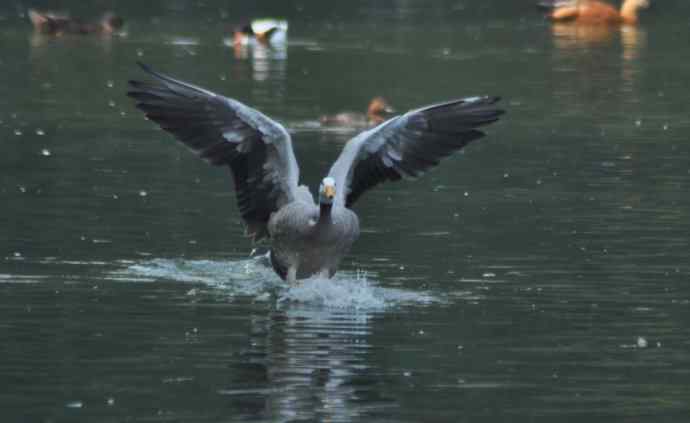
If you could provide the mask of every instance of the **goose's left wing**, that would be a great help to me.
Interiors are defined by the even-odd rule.
[[[349,141],[336,161],[331,168],[329,174],[336,181],[337,193],[336,201],[349,207],[367,190],[384,181],[394,181],[406,177],[414,178],[438,164],[441,159],[461,149],[470,142],[485,135],[478,128],[496,121],[504,112],[496,107],[499,97],[482,96],[459,99],[421,108],[393,118],[370,130],[364,132]]]

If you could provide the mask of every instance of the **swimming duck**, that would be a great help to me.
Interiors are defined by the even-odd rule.
[[[267,45],[281,43],[285,43],[288,26],[288,22],[284,20],[266,19],[257,19],[249,23],[241,26],[235,29],[233,35],[233,44],[236,46],[245,46],[253,42],[257,42],[262,45]]]
[[[638,21],[638,13],[640,9],[645,8],[649,6],[649,0],[624,0],[619,10],[607,3],[596,0],[553,0],[541,2],[539,6],[550,10],[549,15],[552,20],[557,21],[572,21],[577,23],[596,24],[606,24],[613,25],[618,24],[635,25]]]
[[[346,127],[356,129],[364,129],[376,126],[385,121],[390,114],[394,112],[394,110],[383,97],[378,96],[373,98],[369,103],[366,114],[355,112],[343,112],[333,115],[325,115],[320,117],[320,123],[325,126]]]
[[[120,29],[124,24],[124,20],[120,17],[110,12],[105,13],[99,22],[85,22],[77,18],[71,18],[67,16],[53,13],[43,13],[30,9],[28,13],[29,18],[33,25],[35,30],[41,33],[54,35],[71,34],[88,34],[92,33],[111,34]]]
[[[239,211],[246,225],[246,234],[256,241],[266,238],[270,241],[270,261],[275,272],[290,283],[315,275],[330,278],[359,235],[359,220],[351,208],[364,192],[383,182],[417,177],[469,143],[485,135],[478,128],[496,121],[503,112],[494,106],[500,98],[487,96],[457,99],[420,108],[392,118],[378,126],[363,132],[350,140],[321,182],[316,203],[307,187],[299,184],[300,171],[293,150],[290,134],[282,125],[260,112],[235,100],[159,73],[140,63],[141,68],[154,80],[150,82],[130,81],[129,95],[150,121],[154,121],[188,147],[198,156],[213,165],[228,167],[233,176]]]

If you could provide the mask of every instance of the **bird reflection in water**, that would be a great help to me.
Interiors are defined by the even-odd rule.
[[[253,417],[278,421],[351,421],[356,418],[371,417],[393,405],[391,400],[382,399],[381,392],[384,383],[370,363],[371,346],[369,342],[371,331],[370,321],[374,316],[369,312],[312,307],[294,304],[284,304],[272,310],[265,316],[255,318],[252,323],[248,349],[241,354],[237,371],[232,373],[237,378],[231,386],[219,392],[241,403],[244,409],[249,410]]]
[[[558,49],[580,49],[609,43],[613,41],[615,35],[619,30],[615,27],[599,25],[579,25],[567,23],[554,23],[552,26],[552,33],[555,45]]]
[[[608,113],[618,113],[620,117],[619,128],[609,125],[613,131],[633,135],[641,124],[641,120],[637,117],[643,96],[639,87],[642,59],[647,46],[647,34],[645,29],[637,25],[592,25],[568,23],[555,23],[551,26],[556,53],[554,70],[561,75],[554,79],[559,81],[559,88],[555,90],[557,101],[565,103],[569,111],[592,118],[592,111],[605,110],[597,104],[607,104]],[[621,143],[620,152],[620,159],[615,170],[622,175],[635,175],[640,173],[638,158],[640,154],[637,144],[633,142]],[[625,195],[625,205],[631,207],[639,207],[641,199],[634,188]],[[612,130],[607,128],[594,116],[591,124],[598,126],[600,136],[609,142],[607,131]],[[618,78],[615,72],[602,71],[602,67],[611,67],[619,69]],[[611,104],[617,104],[616,110],[611,108]]]
[[[622,79],[626,85],[631,88],[635,82],[641,53],[645,50],[647,43],[647,33],[643,28],[630,26],[621,27],[622,60],[623,58]]]
[[[638,25],[638,12],[642,9],[649,7],[649,0],[624,0],[619,10],[615,9],[612,5],[595,0],[547,0],[539,4],[546,9],[551,9],[550,16],[554,21],[552,28],[555,46],[564,51],[577,49],[586,51],[600,47],[611,46],[619,38],[622,48],[622,71],[621,76],[625,85],[629,86],[633,83],[640,50],[646,43],[646,33]]]
[[[635,26],[581,25],[566,23],[554,23],[552,26],[552,33],[555,45],[557,48],[565,50],[572,49],[583,49],[596,47],[612,43],[619,37],[623,48],[623,59],[637,59],[639,48],[643,47],[646,40],[646,34],[643,28]]]
[[[645,30],[638,26],[582,25],[567,23],[554,23],[551,28],[555,47],[560,51],[569,55],[577,51],[583,51],[587,53],[594,49],[610,47],[620,41],[621,49],[621,77],[624,90],[629,90],[635,82],[641,52],[645,49],[647,42],[647,35]],[[585,76],[592,77],[588,72]]]

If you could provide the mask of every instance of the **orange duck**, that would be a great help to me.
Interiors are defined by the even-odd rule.
[[[68,34],[89,34],[93,33],[106,34],[111,34],[123,27],[124,21],[121,17],[117,16],[110,12],[106,13],[99,22],[85,22],[77,18],[71,18],[67,16],[53,13],[43,13],[30,9],[28,13],[29,18],[33,25],[35,30],[43,34],[57,35]]]
[[[596,0],[553,0],[540,3],[539,6],[546,9],[550,9],[549,16],[553,21],[571,21],[584,24],[633,25],[637,24],[639,10],[649,6],[649,0],[624,0],[619,10],[607,3]]]
[[[320,123],[325,126],[348,127],[356,128],[356,129],[373,127],[385,121],[394,110],[383,97],[375,97],[370,102],[366,114],[355,112],[343,112],[333,115],[325,115],[320,118]]]

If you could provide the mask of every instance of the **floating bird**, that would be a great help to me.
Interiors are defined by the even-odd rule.
[[[395,112],[394,110],[383,97],[378,96],[373,98],[369,103],[366,114],[355,112],[343,112],[333,115],[325,115],[320,117],[320,123],[325,126],[331,126],[356,129],[364,129],[373,127],[385,121],[390,114]]]
[[[71,18],[67,16],[53,13],[43,13],[30,9],[28,13],[29,18],[33,25],[35,30],[41,33],[54,35],[71,34],[89,34],[94,33],[111,34],[120,29],[124,24],[124,20],[120,17],[110,12],[105,13],[99,22],[85,22],[77,18]]]
[[[619,11],[610,4],[596,0],[547,0],[538,4],[540,8],[548,9],[550,18],[555,21],[572,21],[577,23],[617,25],[621,24],[634,25],[638,22],[638,11],[649,6],[649,0],[624,0]]]
[[[286,20],[264,19],[257,19],[249,23],[236,28],[233,34],[233,44],[236,46],[246,46],[253,42],[257,42],[262,45],[280,44],[285,42],[288,28],[288,24]]]
[[[312,276],[333,277],[338,265],[359,235],[359,220],[351,208],[364,192],[385,181],[395,181],[405,177],[416,177],[438,164],[441,159],[461,149],[470,142],[485,135],[478,128],[496,121],[503,112],[494,105],[500,98],[485,96],[459,99],[420,108],[395,117],[374,128],[361,133],[349,141],[320,184],[316,203],[307,187],[299,184],[299,168],[294,154],[290,135],[284,127],[260,112],[235,100],[159,73],[140,63],[141,68],[153,78],[151,82],[131,81],[128,94],[147,117],[172,134],[201,158],[213,165],[229,167],[234,179],[238,207],[246,226],[246,234],[256,241],[266,238],[270,241],[270,261],[276,273],[290,283]]]

